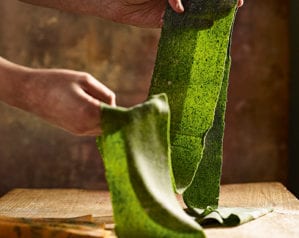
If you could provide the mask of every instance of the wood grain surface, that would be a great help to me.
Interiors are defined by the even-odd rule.
[[[35,218],[67,218],[78,217],[88,215],[92,215],[99,220],[112,223],[112,217],[113,215],[109,192],[105,191],[96,191],[73,189],[14,189],[1,198],[0,199],[0,216]]]
[[[237,227],[229,228],[209,228],[205,229],[208,238],[265,238],[269,237],[274,238],[294,238],[299,237],[299,202],[281,183],[252,183],[248,184],[240,184],[224,185],[221,187],[220,206],[239,207],[270,207],[274,209],[273,212],[256,220]],[[8,193],[0,199],[0,216],[35,218],[68,218],[89,215],[93,215],[96,221],[101,222],[106,224],[107,229],[113,229],[112,208],[108,191],[92,191],[73,189],[15,189]]]
[[[271,213],[266,215],[258,219],[237,227],[229,228],[218,228],[206,229],[207,237],[216,238],[220,237],[225,238],[295,238],[299,237],[299,202],[294,195],[292,195],[281,183],[254,183],[250,184],[244,184],[226,185],[221,187],[220,204],[222,206],[237,207],[270,207],[275,210]]]

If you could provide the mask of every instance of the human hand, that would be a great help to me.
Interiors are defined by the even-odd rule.
[[[167,0],[104,0],[100,2],[101,4],[101,8],[99,16],[104,18],[110,20],[121,23],[138,26],[139,27],[154,27],[154,28],[162,26],[162,19],[166,8]],[[179,13],[183,12],[184,10],[181,0],[168,0],[169,3],[173,10]]]
[[[69,70],[53,69],[33,69],[21,66],[10,62],[0,57],[0,100],[8,104],[32,113],[59,127],[64,129],[74,134],[94,136],[101,134],[100,123],[100,106],[101,102],[114,106],[115,104],[115,94],[105,86],[89,74],[82,72]]]
[[[116,22],[128,24],[137,26],[142,27],[161,27],[163,23],[162,21],[166,6],[167,1],[159,0],[104,0],[101,1],[103,12],[100,16],[107,19],[112,20]],[[184,10],[184,8],[181,0],[168,0],[169,3],[173,10],[178,13],[182,13]],[[242,6],[244,1],[242,0],[238,0],[238,7]]]
[[[89,74],[70,70],[50,69],[31,69],[29,72],[25,82],[26,93],[23,93],[23,105],[24,109],[35,114],[49,122],[74,134],[88,136],[96,136],[101,133],[100,122],[100,106],[101,102],[114,106],[115,104],[115,96],[113,92]]]

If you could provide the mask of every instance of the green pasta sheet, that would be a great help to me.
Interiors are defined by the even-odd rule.
[[[172,176],[170,160],[169,126],[170,120],[169,108],[166,95],[162,94],[157,96],[154,96],[144,103],[128,109],[119,107],[102,106],[101,111],[102,115],[101,122],[102,123],[103,135],[97,139],[98,147],[101,152],[103,157],[108,184],[111,192],[117,236],[121,238],[146,237],[156,238],[160,237],[179,238],[197,238],[205,237],[201,226],[196,223],[194,218],[186,214],[178,202],[175,195],[172,183]]]
[[[184,193],[183,196],[185,202],[188,207],[205,208],[209,206],[217,207],[219,198],[220,188],[220,182],[222,166],[223,143],[225,114],[226,108],[227,92],[231,60],[229,54],[229,46],[228,51],[224,75],[220,93],[215,113],[212,127],[207,134],[204,141],[204,148],[202,160],[197,170],[194,178],[191,184]]]
[[[255,208],[233,207],[235,208],[227,207],[220,207],[216,208],[208,207],[204,209],[196,209],[198,208],[190,209],[189,207],[189,214],[195,217],[197,222],[202,225],[206,227],[207,226],[211,227],[212,226],[227,226],[227,227],[240,225],[250,221],[254,220],[267,214],[274,210],[270,208]]]
[[[227,50],[229,43],[231,30],[236,8],[237,0],[184,0],[185,12],[182,14],[178,14],[168,8],[165,14],[164,20],[151,87],[150,90],[150,95],[161,93],[166,93],[168,97],[172,116],[170,128],[170,135],[172,155],[172,164],[176,188],[177,192],[183,193],[192,182],[202,158],[204,149],[204,141],[207,134],[213,123],[215,111],[221,89],[226,66]]]

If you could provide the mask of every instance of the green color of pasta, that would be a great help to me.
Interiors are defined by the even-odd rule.
[[[172,157],[172,164],[177,192],[184,192],[192,182],[203,156],[205,138],[213,124],[214,116],[220,93],[224,76],[225,68],[229,66],[226,62],[231,30],[235,13],[236,5],[236,0],[223,1],[215,0],[204,0],[192,1],[184,1],[186,13],[182,14],[178,14],[168,9],[164,19],[165,22],[162,30],[153,78],[151,88],[149,94],[166,93],[168,97],[172,116],[170,130]],[[219,171],[216,172],[217,180],[219,180]]]
[[[101,149],[104,161],[107,179],[112,196],[113,207],[117,233],[119,237],[141,237],[145,238],[150,237],[155,238],[159,237],[180,238],[197,238],[204,237],[202,229],[192,218],[185,213],[176,199],[172,184],[169,150],[170,149],[169,138],[169,109],[166,95],[162,94],[163,95],[155,96],[143,104],[127,109],[119,107],[115,108],[107,106],[102,106],[102,125],[104,133],[102,137],[98,139],[98,145]]]
[[[222,156],[224,127],[224,123],[226,107],[227,91],[229,74],[230,64],[230,59],[229,55],[227,56],[224,77],[214,117],[212,128],[208,132],[205,138],[204,142],[205,148],[204,146],[203,156],[200,164],[197,170],[194,178],[191,184],[183,194],[184,200],[188,207],[205,208],[209,206],[217,207],[219,198],[220,186],[220,182],[222,166]]]

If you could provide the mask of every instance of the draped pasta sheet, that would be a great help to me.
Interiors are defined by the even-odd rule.
[[[195,220],[184,211],[176,199],[172,184],[172,179],[170,159],[169,128],[169,109],[166,94],[162,94],[151,97],[147,102],[129,109],[125,108],[115,108],[107,106],[102,106],[102,125],[104,133],[102,137],[97,139],[98,145],[103,156],[107,180],[111,192],[117,236],[126,238],[141,237],[145,238],[150,237],[162,237],[183,238],[204,237],[201,226],[197,224]]]

